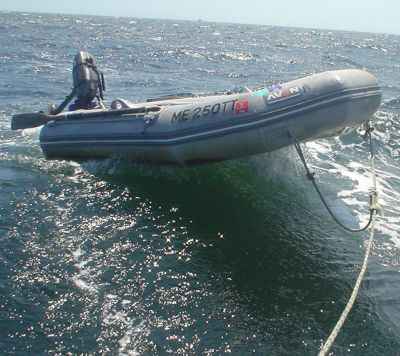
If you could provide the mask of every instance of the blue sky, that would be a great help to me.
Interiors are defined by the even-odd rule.
[[[383,32],[400,34],[400,0],[302,0],[250,0],[246,1],[240,0],[130,0],[113,0],[104,2],[97,0],[67,0],[62,3],[54,0],[1,0],[0,10],[7,10],[85,14],[161,18],[202,20],[249,23],[273,25],[294,26],[374,32]]]

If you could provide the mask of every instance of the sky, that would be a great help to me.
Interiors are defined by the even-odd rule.
[[[400,0],[254,0],[144,0],[113,0],[109,1],[89,0],[67,0],[62,2],[51,0],[0,0],[0,10],[11,11],[40,12],[121,16],[170,19],[179,19],[247,23],[329,29],[400,34]]]

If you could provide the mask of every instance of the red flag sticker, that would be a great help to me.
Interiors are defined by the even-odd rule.
[[[237,101],[235,104],[235,110],[236,114],[242,113],[244,112],[248,112],[249,110],[249,104],[248,100],[240,100],[242,101]]]

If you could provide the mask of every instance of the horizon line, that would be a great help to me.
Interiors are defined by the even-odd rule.
[[[234,24],[252,26],[264,26],[271,27],[290,28],[308,30],[314,30],[330,32],[348,32],[369,34],[380,35],[384,35],[399,36],[400,33],[385,32],[383,31],[376,32],[372,32],[360,30],[354,30],[334,28],[327,28],[309,27],[301,25],[279,25],[256,23],[250,23],[234,21],[230,22],[226,21],[214,20],[209,20],[200,18],[198,19],[178,18],[156,17],[146,17],[148,16],[137,17],[129,15],[111,15],[97,14],[66,12],[56,12],[36,11],[8,10],[4,10],[0,9],[0,13],[34,14],[41,15],[52,15],[75,16],[87,16],[109,18],[141,19],[148,20],[180,21],[193,22],[199,22],[221,24]]]

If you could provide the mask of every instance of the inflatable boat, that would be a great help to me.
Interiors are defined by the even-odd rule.
[[[40,145],[47,159],[63,159],[80,160],[114,157],[135,161],[163,164],[193,164],[220,161],[269,152],[293,144],[294,140],[302,142],[340,134],[347,127],[357,127],[371,118],[381,103],[381,91],[374,76],[363,70],[341,70],[321,73],[270,87],[209,95],[186,95],[147,100],[142,103],[132,103],[125,100],[115,100],[109,109],[103,108],[69,111],[56,114],[25,114],[13,116],[13,129],[26,127],[36,119],[37,125],[43,124],[40,135]]]

